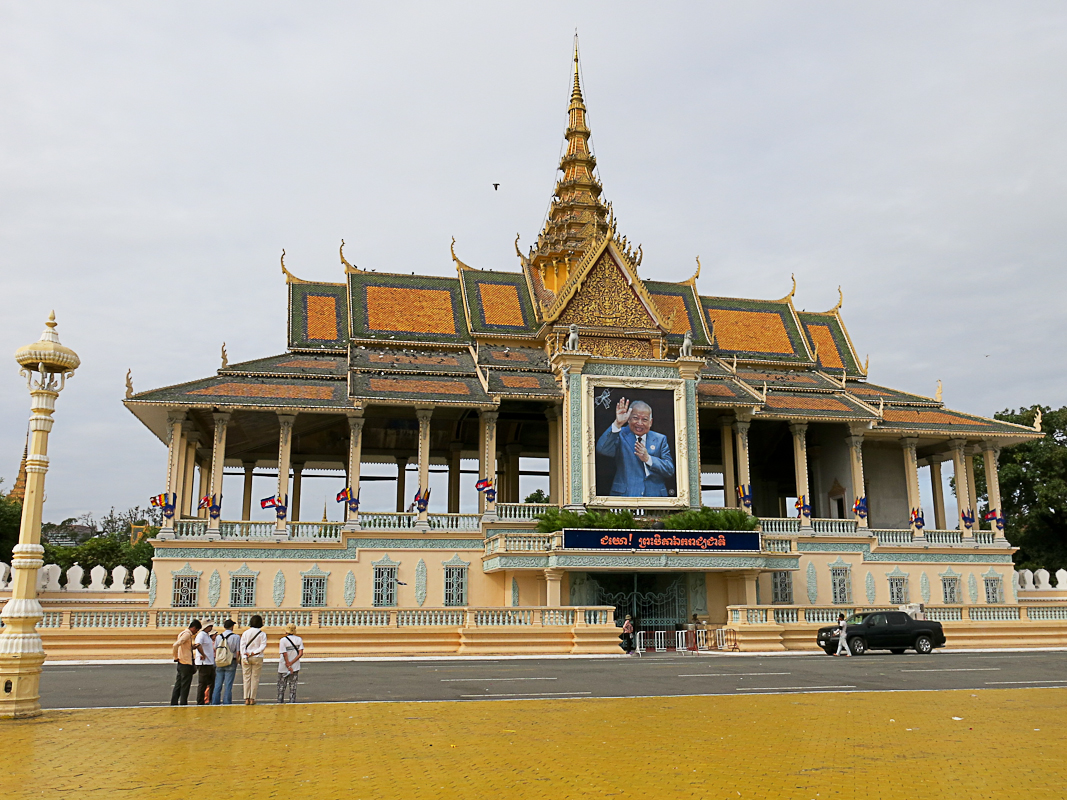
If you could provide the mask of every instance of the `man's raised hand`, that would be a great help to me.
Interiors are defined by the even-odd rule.
[[[616,425],[620,428],[628,424],[630,416],[630,403],[625,397],[621,397],[616,407]]]

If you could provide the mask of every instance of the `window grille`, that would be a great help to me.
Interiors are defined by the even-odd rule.
[[[453,607],[458,606],[465,606],[467,602],[467,567],[461,566],[450,566],[445,568],[445,590],[444,605]]]
[[[231,607],[253,607],[255,604],[255,576],[239,576],[235,577],[231,577],[231,584],[230,603]]]
[[[198,576],[175,576],[172,607],[196,607],[198,595]]]
[[[373,607],[391,607],[396,605],[396,592],[397,570],[396,566],[375,566],[374,571],[374,584]]]
[[[986,577],[984,580],[986,598],[986,602],[990,604],[1000,603],[1004,602],[1002,587],[1002,583],[1000,577]]]
[[[792,604],[793,600],[792,581],[792,573],[787,571],[777,571],[772,573],[772,602],[776,604]]]
[[[942,577],[943,602],[946,604],[957,604],[961,603],[960,581],[958,577]]]
[[[304,576],[302,579],[302,598],[301,603],[302,607],[322,607],[326,605],[326,577],[322,576]]]
[[[908,603],[908,582],[907,577],[889,577],[889,592],[890,604],[895,605],[902,605]]]
[[[846,567],[831,567],[831,576],[832,600],[834,604],[849,604],[852,602],[851,597],[851,591],[850,570]]]

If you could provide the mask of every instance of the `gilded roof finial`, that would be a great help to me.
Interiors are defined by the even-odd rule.
[[[574,36],[574,73],[572,95],[572,102],[582,103],[582,98],[579,73],[579,43],[577,29]]]
[[[699,278],[701,270],[701,264],[699,255],[696,255],[696,261],[697,267],[692,279],[694,282]]]
[[[935,395],[935,400],[938,402],[942,402],[942,397],[943,391],[942,382],[939,378],[937,384]]]
[[[128,369],[126,377],[126,387],[125,398],[128,399],[132,398],[134,394],[134,390],[132,380],[132,369]]]
[[[225,369],[229,366],[228,358],[228,354],[225,341],[224,343],[223,341],[221,349],[221,365],[220,369]]]
[[[868,374],[869,360],[869,353],[866,357],[864,366],[863,370],[863,374],[866,376]]]
[[[834,313],[839,312],[843,305],[843,293],[840,285],[838,286],[839,296],[839,300],[837,304],[832,308],[830,313]]]
[[[302,283],[302,281],[294,276],[286,267],[284,262],[285,252],[284,247],[281,252],[280,262],[282,271],[287,283]]]
[[[454,247],[456,240],[453,235],[450,247],[451,255],[458,271],[468,270],[472,270],[473,268],[461,261],[456,255]]]
[[[346,241],[342,238],[339,249],[340,259],[347,273],[357,273],[362,271],[357,267],[348,262],[344,255],[343,250]]]
[[[795,294],[797,286],[795,274],[791,274],[792,284],[792,288],[790,292],[778,302],[784,302],[791,301]]]

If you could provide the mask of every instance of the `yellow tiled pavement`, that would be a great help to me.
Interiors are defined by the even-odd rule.
[[[1062,798],[1067,777],[1067,691],[1051,689],[1013,690],[558,700],[512,702],[336,704],[210,708],[55,711],[37,720],[2,723],[7,797],[76,797],[197,798],[220,796],[227,783],[240,789],[232,798],[493,798],[504,800],[593,797],[698,798],[962,798]]]

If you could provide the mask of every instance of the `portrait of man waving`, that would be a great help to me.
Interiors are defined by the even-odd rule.
[[[671,495],[667,487],[675,475],[675,467],[668,436],[652,430],[653,414],[651,406],[642,400],[630,401],[623,396],[616,405],[614,423],[599,436],[596,448],[597,455],[614,459],[615,469],[609,496],[630,497],[667,497]]]

